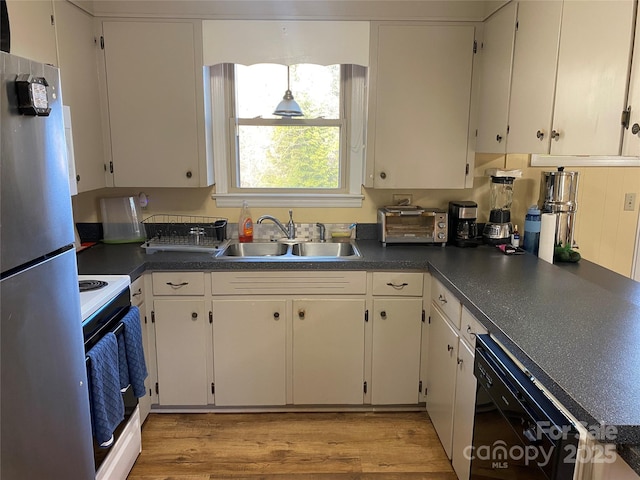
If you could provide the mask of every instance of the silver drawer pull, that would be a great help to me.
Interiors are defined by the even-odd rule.
[[[476,333],[472,331],[472,329],[470,325],[468,325],[466,330],[468,334],[472,336],[476,336]]]
[[[438,298],[440,302],[442,302],[444,304],[448,303],[446,298],[441,294],[440,294]]]
[[[402,289],[406,286],[408,286],[408,283],[396,284],[389,282],[388,281],[387,285],[397,290],[401,290]]]
[[[131,295],[134,297],[142,295],[142,291],[140,287],[136,292]]]
[[[177,288],[188,285],[189,284],[188,282],[184,282],[177,284],[170,282],[165,283],[173,288]]]

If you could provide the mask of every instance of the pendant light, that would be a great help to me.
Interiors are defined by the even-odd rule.
[[[289,71],[290,67],[287,65],[287,89],[285,93],[281,102],[277,106],[273,114],[283,117],[299,117],[304,115],[301,109],[297,102],[295,101],[290,89],[290,78]]]

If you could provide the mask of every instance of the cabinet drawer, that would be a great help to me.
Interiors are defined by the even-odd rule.
[[[373,272],[373,295],[398,296],[422,296],[423,290],[424,273],[386,272]]]
[[[140,306],[144,301],[144,278],[145,277],[141,276],[131,283],[130,289],[131,295],[131,304],[134,306]]]
[[[462,307],[461,320],[461,326],[460,328],[462,336],[471,346],[475,348],[476,335],[480,334],[484,334],[488,333],[484,327],[471,313],[466,307]]]
[[[300,294],[366,294],[366,271],[326,271],[306,272],[302,271],[266,272],[246,272],[212,272],[212,294],[217,295],[246,295],[287,294],[291,295]]]
[[[442,310],[448,318],[450,322],[454,324],[460,330],[461,314],[461,302],[439,281],[433,278],[431,292],[432,302]]]
[[[152,274],[153,290],[153,295],[204,295],[204,272],[157,272]]]

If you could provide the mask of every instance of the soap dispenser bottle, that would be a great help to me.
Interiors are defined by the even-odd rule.
[[[247,200],[243,201],[243,202],[238,224],[238,236],[239,242],[244,243],[253,241],[253,224]]]

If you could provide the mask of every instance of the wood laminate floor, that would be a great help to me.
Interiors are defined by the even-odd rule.
[[[411,413],[335,413],[175,414],[150,414],[142,429],[143,450],[129,476],[128,480],[202,480],[227,479],[358,480],[362,479],[383,480],[457,480],[426,412]]]

